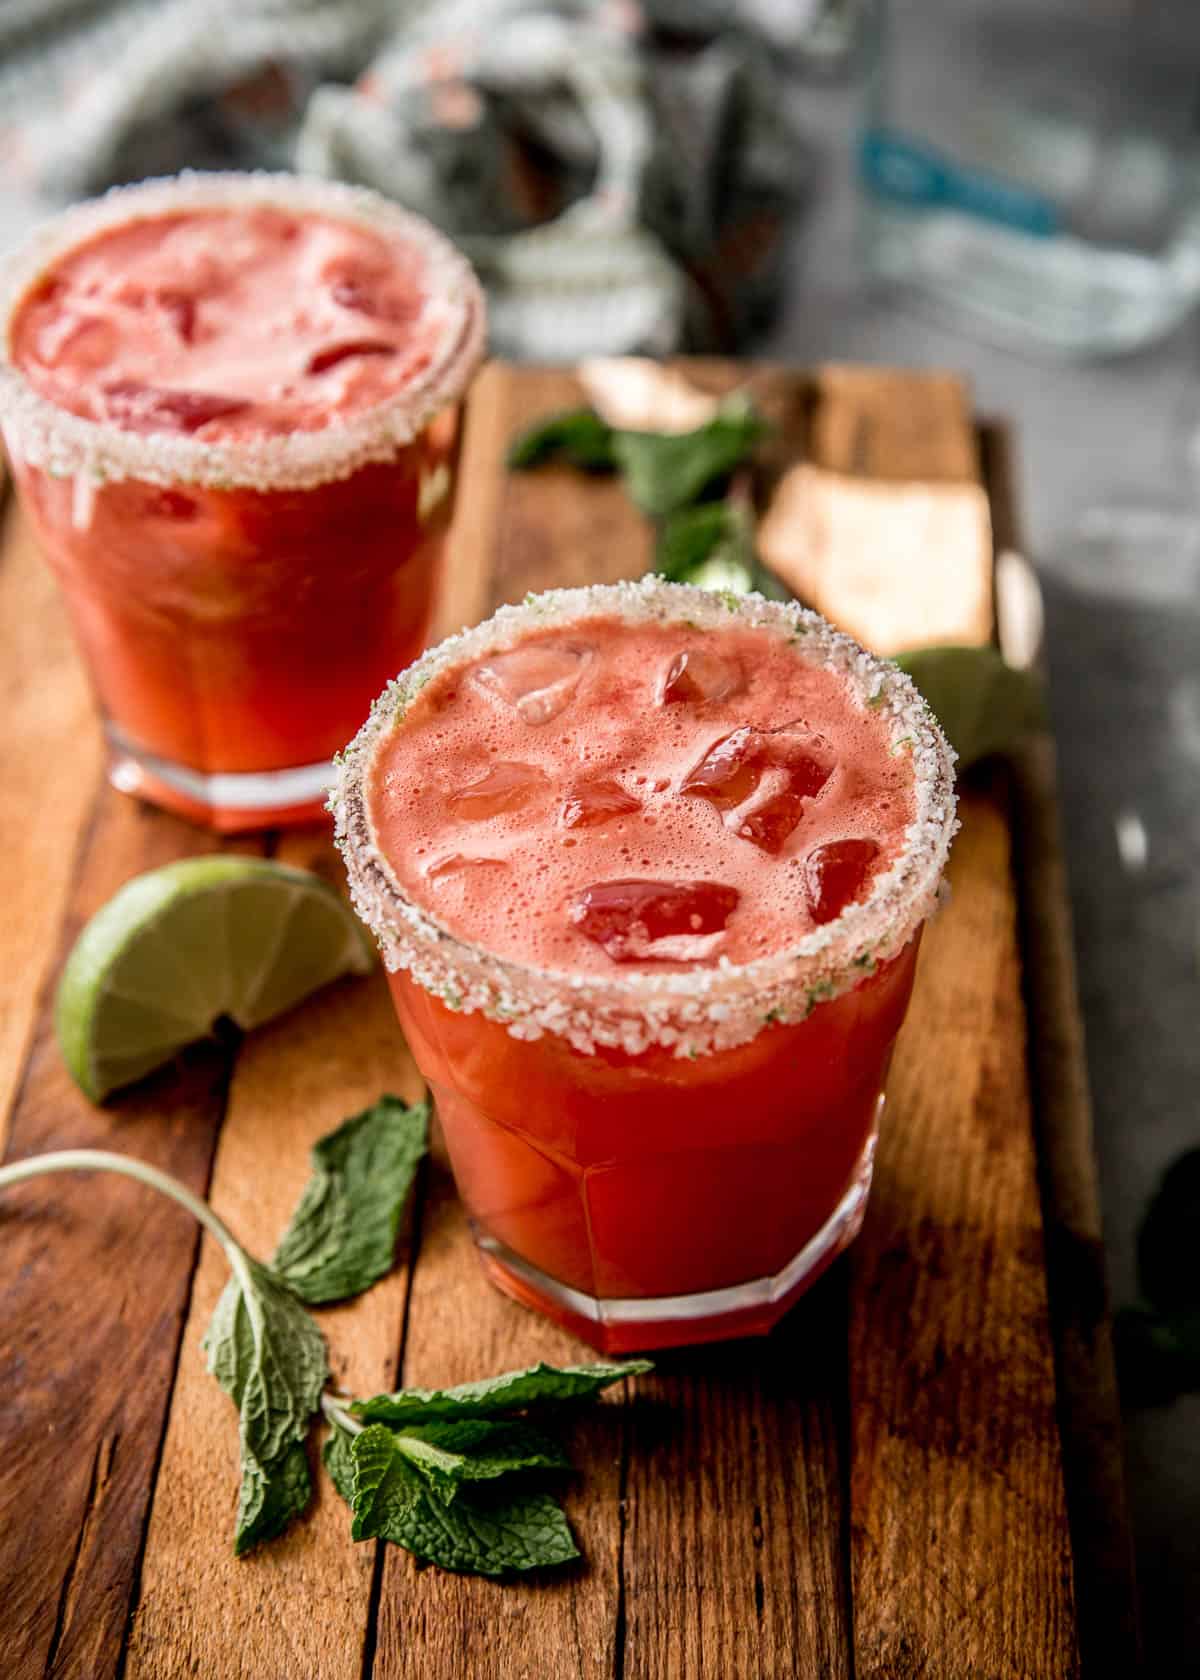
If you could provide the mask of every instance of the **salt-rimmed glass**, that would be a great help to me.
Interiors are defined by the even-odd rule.
[[[21,498],[62,590],[105,722],[114,784],[223,830],[302,819],[322,809],[332,755],[358,725],[384,681],[423,647],[454,497],[461,396],[482,355],[485,325],[482,293],[467,263],[434,228],[370,191],[286,174],[192,174],[116,190],[44,224],[5,264],[0,279],[0,424]],[[186,434],[140,432],[76,415],[46,399],[14,363],[9,336],[17,307],[59,259],[100,234],[136,221],[193,211],[263,206],[360,224],[391,239],[421,262],[419,330],[429,333],[429,361],[392,397],[312,429],[210,442]]]
[[[641,583],[549,592],[438,645],[388,687],[342,760],[331,800],[356,908],[379,942],[408,1044],[433,1090],[458,1185],[486,1268],[499,1286],[610,1352],[765,1332],[856,1233],[863,1218],[888,1060],[910,996],[921,927],[936,901],[954,824],[952,753],[908,677],[800,607],[709,593],[648,578]],[[677,623],[718,632],[733,611],[740,621],[791,641],[799,658],[838,671],[855,702],[873,707],[913,771],[913,816],[896,859],[873,879],[868,896],[787,948],[751,962],[655,972],[652,967],[572,974],[524,965],[457,936],[403,889],[376,837],[368,795],[376,754],[429,680],[517,644],[529,630],[580,626],[590,618]]]

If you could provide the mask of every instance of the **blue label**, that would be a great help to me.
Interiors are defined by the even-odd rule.
[[[1051,237],[1063,231],[1062,217],[1052,199],[1002,177],[956,164],[949,156],[924,143],[877,127],[865,132],[859,148],[859,172],[864,185],[879,199],[913,208],[952,209],[980,219],[998,223],[1036,237]]]

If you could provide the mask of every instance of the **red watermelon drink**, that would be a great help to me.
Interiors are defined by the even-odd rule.
[[[955,824],[951,751],[907,678],[801,608],[648,581],[536,596],[430,651],[388,689],[344,758],[331,800],[357,908],[381,944],[406,1038],[433,1091],[459,1188],[487,1270],[497,1285],[610,1352],[766,1331],[856,1233],[863,1216],[888,1059],[909,998],[922,923],[933,907]]]
[[[368,191],[280,175],[192,175],[120,190],[64,214],[38,232],[7,266],[0,308],[0,421],[24,504],[60,584],[105,721],[115,785],[227,831],[304,818],[320,810],[333,753],[359,725],[384,681],[423,648],[453,498],[460,399],[482,352],[485,309],[468,264],[429,226]]]

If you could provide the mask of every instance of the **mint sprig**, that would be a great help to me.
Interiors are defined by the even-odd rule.
[[[560,1564],[579,1555],[565,1516],[543,1480],[571,1468],[560,1447],[523,1419],[504,1415],[551,1402],[592,1398],[615,1381],[653,1368],[644,1360],[556,1368],[544,1364],[445,1389],[411,1389],[358,1401],[337,1401],[324,1389],[329,1375],[325,1340],[302,1300],[339,1299],[369,1286],[391,1263],[399,1217],[427,1138],[428,1108],[385,1097],[315,1145],[312,1176],[270,1267],[251,1257],[211,1208],[175,1179],[142,1161],[98,1150],[59,1151],[0,1168],[0,1189],[46,1172],[114,1171],[154,1188],[187,1208],[220,1244],[232,1270],[203,1340],[209,1369],[238,1408],[241,1479],[234,1543],[237,1556],[278,1535],[311,1502],[312,1484],[306,1448],[314,1416],[323,1409],[333,1426],[322,1456],[335,1486],[351,1507],[353,1538],[388,1538],[444,1568],[494,1576]]]
[[[693,503],[723,483],[740,463],[746,460],[764,433],[764,427],[745,396],[737,394],[726,399],[712,420],[694,431],[683,433],[614,431],[612,446],[614,458],[623,475],[629,495],[641,511],[654,518],[664,518]]]
[[[508,464],[512,470],[527,470],[560,461],[589,472],[620,471],[632,501],[651,518],[664,518],[706,496],[717,493],[732,473],[749,456],[766,429],[744,394],[736,393],[725,399],[711,420],[691,431],[678,434],[613,428],[589,407],[554,415],[525,431],[509,449]]]
[[[301,1299],[334,1299],[361,1292],[390,1266],[400,1214],[425,1144],[429,1108],[385,1096],[371,1109],[350,1119],[313,1148],[314,1171],[270,1268],[250,1256],[212,1209],[177,1180],[142,1161],[102,1151],[62,1151],[33,1158],[0,1170],[0,1188],[43,1173],[84,1170],[112,1171],[151,1186],[184,1206],[216,1238],[232,1271],[203,1339],[208,1369],[238,1408],[242,1479],[233,1544],[238,1555],[282,1532],[292,1517],[306,1510],[312,1491],[305,1446],[328,1374],[325,1340]]]
[[[334,1429],[324,1453],[333,1480],[352,1511],[353,1538],[381,1537],[406,1547],[419,1558],[452,1570],[495,1576],[561,1563],[579,1555],[565,1517],[553,1494],[540,1485],[547,1475],[571,1468],[559,1446],[525,1421],[500,1415],[563,1402],[592,1399],[612,1383],[653,1369],[645,1359],[565,1367],[538,1365],[442,1390],[414,1388],[366,1400],[343,1402],[326,1395],[322,1405]]]

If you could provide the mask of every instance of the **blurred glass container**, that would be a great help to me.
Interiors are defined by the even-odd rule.
[[[931,300],[978,331],[1034,348],[1079,356],[1134,350],[1176,327],[1200,299],[1200,11],[1197,0],[881,0],[876,12],[866,120],[858,147],[868,261],[875,275]]]

